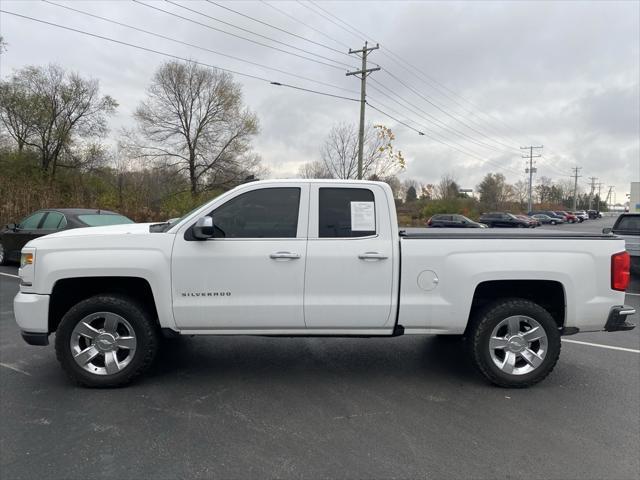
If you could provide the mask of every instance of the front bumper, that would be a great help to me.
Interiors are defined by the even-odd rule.
[[[14,313],[16,321],[22,332],[23,339],[28,343],[34,345],[44,345],[48,344],[48,322],[49,304],[50,296],[19,292],[14,299]]]
[[[626,321],[627,317],[636,313],[635,307],[624,306],[616,306],[611,308],[604,330],[608,332],[632,330],[636,327],[636,325]]]

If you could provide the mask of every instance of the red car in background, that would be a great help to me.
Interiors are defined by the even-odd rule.
[[[564,217],[566,222],[569,223],[575,223],[579,221],[577,216],[571,213],[564,211],[555,211],[555,213]]]

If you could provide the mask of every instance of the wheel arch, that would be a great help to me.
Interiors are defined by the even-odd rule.
[[[559,329],[564,326],[566,319],[566,292],[562,283],[554,280],[493,280],[479,283],[475,289],[466,329],[465,334],[469,331],[471,325],[477,315],[484,307],[501,299],[512,298],[522,298],[537,303],[548,311],[554,319]]]
[[[108,277],[76,277],[57,280],[52,289],[49,305],[48,326],[49,333],[56,331],[59,324],[66,312],[77,303],[98,294],[115,294],[129,297],[139,302],[150,314],[158,326],[159,325],[157,304],[150,283],[143,277],[114,276]]]

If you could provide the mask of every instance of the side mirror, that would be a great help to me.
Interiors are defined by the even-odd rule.
[[[213,238],[214,234],[214,229],[213,218],[210,216],[205,216],[199,218],[193,228],[193,235],[196,239],[203,240]]]
[[[602,233],[605,234],[610,234],[612,232],[612,228],[603,228]]]
[[[6,227],[7,228],[10,230],[15,231],[18,229],[18,225],[14,223],[9,223],[11,224],[7,224]]]

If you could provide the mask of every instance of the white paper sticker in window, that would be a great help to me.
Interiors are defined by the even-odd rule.
[[[375,215],[374,202],[350,202],[351,206],[351,231],[375,231]]]

